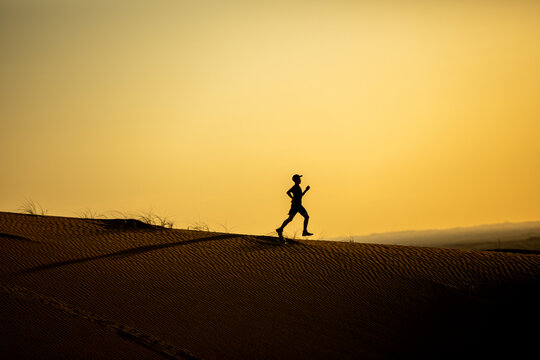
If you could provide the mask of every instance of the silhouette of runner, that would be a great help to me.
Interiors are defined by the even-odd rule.
[[[306,210],[302,205],[302,198],[305,194],[310,188],[308,185],[303,193],[300,186],[301,180],[302,175],[295,174],[292,178],[295,184],[286,192],[288,196],[292,199],[291,204],[291,208],[289,212],[289,216],[283,223],[280,227],[276,229],[278,236],[283,240],[283,230],[288,223],[292,221],[296,214],[296,213],[300,213],[304,218],[304,227],[303,231],[302,236],[310,236],[314,234],[308,232],[307,228],[309,220],[309,216]]]

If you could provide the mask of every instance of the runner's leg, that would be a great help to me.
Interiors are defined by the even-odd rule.
[[[292,214],[291,213],[287,219],[285,219],[285,220],[281,226],[280,229],[283,230],[286,225],[292,221],[295,215],[295,213]]]
[[[309,216],[306,211],[306,213],[301,215],[305,216],[304,217],[304,232],[308,232],[307,229],[309,220]]]
[[[307,229],[309,221],[309,217],[308,213],[303,206],[302,206],[300,210],[301,215],[304,217],[304,225],[303,236],[310,236],[314,234],[310,233],[309,233]]]

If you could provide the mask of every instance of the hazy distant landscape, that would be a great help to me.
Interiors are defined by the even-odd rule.
[[[524,222],[520,223],[511,223],[493,224],[470,227],[461,227],[449,229],[440,229],[378,233],[367,235],[334,237],[330,240],[393,245],[401,245],[481,250],[505,250],[528,251],[540,251],[540,222]]]

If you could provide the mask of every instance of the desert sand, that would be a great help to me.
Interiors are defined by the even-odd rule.
[[[275,237],[193,231],[146,226],[136,221],[90,219],[0,213],[0,315],[0,351],[3,359],[350,359],[425,358],[498,358],[510,355],[515,359],[537,349],[539,310],[540,256],[531,254],[300,240],[280,244]]]

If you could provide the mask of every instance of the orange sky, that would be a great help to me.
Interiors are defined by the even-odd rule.
[[[218,231],[222,225],[235,232],[263,234],[271,232],[285,219],[289,204],[286,193],[294,173],[304,174],[303,186],[312,185],[304,203],[311,216],[311,230],[321,237],[411,229],[436,228],[539,219],[540,190],[540,3],[533,1],[196,1],[86,1],[0,0],[0,157],[3,171],[0,180],[0,210],[15,211],[28,198],[38,201],[53,215],[75,216],[88,207],[101,214],[114,210],[129,212],[151,210],[174,218],[177,228],[204,222]],[[301,228],[300,218],[287,227],[289,234]]]

